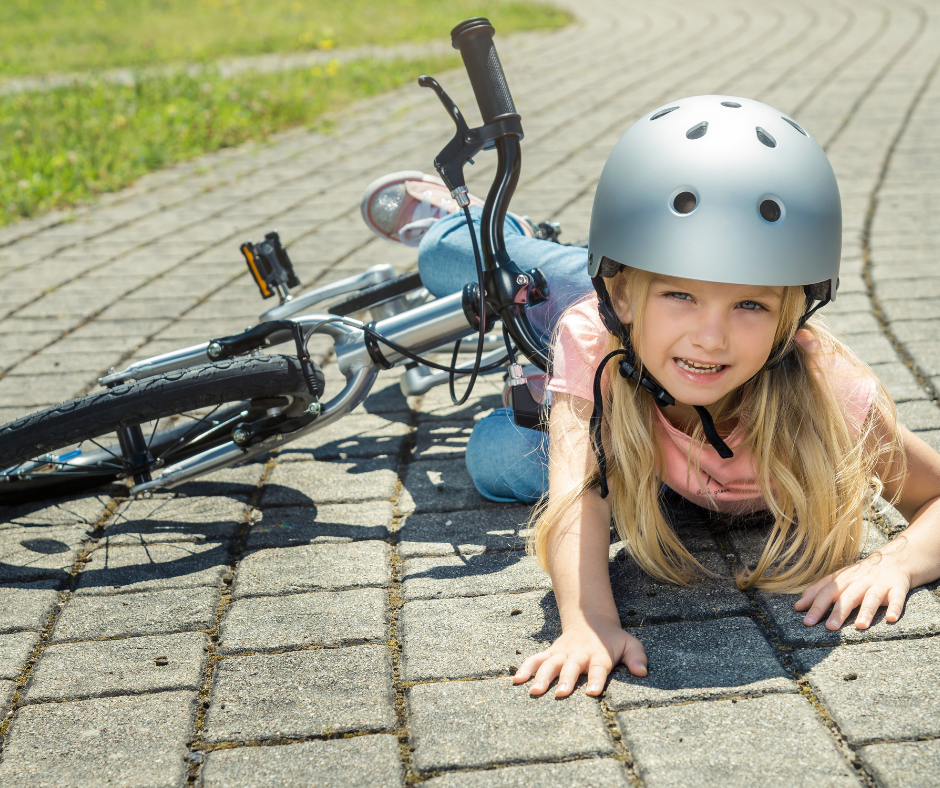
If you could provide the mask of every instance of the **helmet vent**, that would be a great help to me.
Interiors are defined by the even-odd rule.
[[[676,212],[680,214],[686,214],[690,213],[695,209],[697,202],[695,195],[690,192],[686,191],[678,194],[673,201],[673,206]]]
[[[807,134],[797,123],[790,119],[784,116],[781,116],[783,120],[789,124],[804,136],[807,136]]]
[[[756,127],[757,138],[761,143],[770,148],[775,148],[777,143],[773,137],[761,127]]]
[[[691,140],[698,139],[706,135],[708,127],[708,122],[702,122],[690,128],[686,133],[686,137]]]
[[[760,203],[759,210],[762,217],[767,221],[772,223],[778,221],[781,215],[781,209],[776,201],[769,199],[765,199]]]
[[[655,120],[668,114],[679,108],[678,106],[674,106],[662,110],[656,113],[650,117],[650,121]]]
[[[721,106],[732,108],[740,108],[741,106],[740,104],[735,102],[729,101],[724,101],[726,102],[721,102]]]

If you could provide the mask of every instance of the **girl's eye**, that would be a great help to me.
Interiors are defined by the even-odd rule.
[[[691,295],[687,293],[675,292],[666,293],[667,297],[673,298],[679,300],[685,300],[689,301],[693,300]]]
[[[749,311],[757,311],[765,309],[762,305],[755,302],[749,301],[743,301],[738,304],[742,308]]]

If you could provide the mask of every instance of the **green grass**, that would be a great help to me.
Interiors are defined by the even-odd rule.
[[[314,122],[324,111],[416,80],[421,73],[435,73],[459,65],[459,56],[399,62],[362,61],[274,74],[244,74],[233,80],[211,75],[166,77],[141,80],[136,87],[97,83],[40,93],[0,96],[0,138],[13,143],[0,146],[0,225],[56,207],[70,205],[125,186],[146,172],[210,151],[265,137],[281,129]],[[449,123],[442,110],[441,124]]]
[[[117,67],[136,67],[217,59],[218,57],[414,41],[445,39],[452,26],[469,16],[488,16],[500,34],[522,29],[558,27],[572,21],[569,13],[546,4],[516,0],[0,0],[0,31],[4,32],[0,55],[0,76],[95,70]]]

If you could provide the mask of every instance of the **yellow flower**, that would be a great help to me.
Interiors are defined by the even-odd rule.
[[[338,73],[339,67],[339,61],[333,58],[326,67],[325,71],[330,77],[334,76]]]
[[[318,48],[322,50],[330,50],[335,46],[335,42],[331,39],[324,39],[319,42]]]
[[[113,124],[115,128],[122,128],[128,123],[125,117],[121,115],[115,117]]]
[[[177,109],[176,105],[172,104],[166,106],[166,113],[171,116],[176,114],[177,113]]]

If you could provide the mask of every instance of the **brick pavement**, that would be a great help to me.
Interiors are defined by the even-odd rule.
[[[901,623],[835,633],[802,627],[788,597],[737,591],[727,578],[695,592],[663,586],[615,563],[614,582],[622,621],[647,643],[652,674],[642,682],[616,671],[603,698],[531,699],[507,680],[518,660],[558,633],[557,611],[545,576],[520,549],[524,507],[486,505],[469,487],[460,453],[474,419],[498,402],[497,387],[484,382],[469,403],[455,409],[440,388],[408,402],[385,374],[360,415],[260,462],[220,472],[176,492],[133,501],[94,496],[0,513],[0,701],[3,785],[210,786],[312,785],[401,786],[405,781],[444,786],[940,785],[940,600],[935,589],[916,589]],[[892,390],[905,423],[940,449],[938,229],[931,212],[939,205],[940,2],[635,2],[590,0],[570,4],[581,21],[565,31],[497,42],[527,130],[523,175],[513,208],[562,222],[568,241],[586,236],[594,185],[611,146],[633,119],[670,98],[712,91],[748,95],[789,112],[824,144],[841,183],[845,232],[840,297],[826,315]],[[414,252],[370,237],[357,215],[362,187],[391,169],[424,168],[452,131],[432,94],[410,87],[359,105],[338,116],[335,134],[290,131],[271,143],[229,150],[153,174],[67,219],[56,214],[0,229],[0,423],[91,389],[101,371],[253,323],[261,304],[237,254],[237,243],[277,226],[309,286],[387,261],[404,270],[414,264]],[[754,549],[747,533],[715,537],[690,531],[690,549],[724,576]],[[468,113],[472,102],[462,73],[440,78]],[[887,516],[871,527],[875,545],[904,525]],[[493,165],[484,155],[470,174],[483,191]]]

